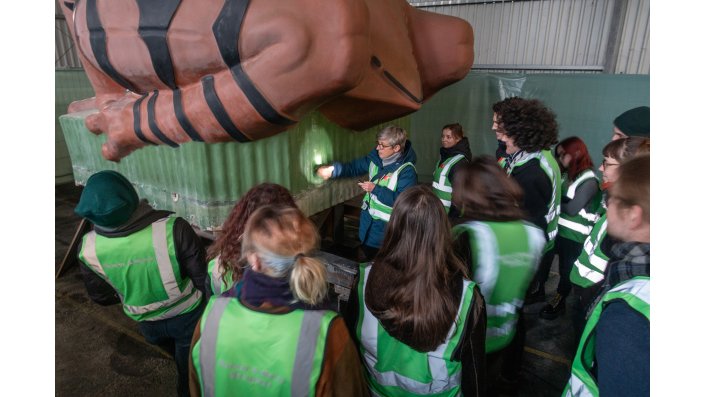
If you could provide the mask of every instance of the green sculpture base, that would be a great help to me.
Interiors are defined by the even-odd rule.
[[[202,230],[216,230],[224,221],[239,198],[254,185],[264,182],[277,183],[289,188],[304,214],[311,215],[345,201],[361,193],[354,178],[324,181],[317,177],[314,171],[316,166],[334,161],[348,161],[366,154],[374,145],[376,132],[386,124],[395,124],[409,130],[410,120],[408,116],[362,132],[343,129],[330,122],[318,112],[311,113],[290,130],[269,138],[249,143],[231,143],[209,144],[188,142],[175,149],[164,146],[153,146],[139,149],[117,163],[105,160],[101,154],[101,146],[105,141],[105,136],[92,134],[84,125],[85,118],[95,110],[59,116],[59,119],[70,155],[75,183],[84,185],[89,176],[98,171],[110,169],[120,172],[132,182],[141,198],[147,199],[155,208],[173,211]]]

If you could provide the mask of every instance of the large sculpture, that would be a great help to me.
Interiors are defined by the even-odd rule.
[[[97,108],[98,112],[86,117],[87,129],[108,135],[101,154],[108,160],[118,161],[136,149],[151,144],[165,144],[175,147],[186,141],[221,142],[258,140],[291,128],[306,113],[316,109],[341,127],[359,130],[417,111],[421,104],[440,89],[461,79],[470,71],[473,59],[473,34],[471,26],[461,19],[417,10],[402,0],[79,0],[60,2],[79,50],[79,56],[96,93],[96,98],[72,103],[68,112]]]

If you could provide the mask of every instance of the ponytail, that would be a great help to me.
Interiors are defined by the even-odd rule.
[[[310,305],[316,305],[320,303],[326,298],[328,290],[326,266],[319,260],[309,255],[320,247],[320,239],[314,224],[297,208],[273,206],[264,206],[254,212],[248,221],[243,236],[242,252],[243,259],[250,253],[256,253],[263,267],[262,272],[270,276],[279,278],[288,277],[290,288],[295,298]]]
[[[300,300],[308,304],[313,305],[319,304],[326,297],[328,288],[325,265],[316,258],[301,255],[297,255],[291,270],[290,281],[290,287],[295,297]]]

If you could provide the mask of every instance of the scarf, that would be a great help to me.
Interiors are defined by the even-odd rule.
[[[259,272],[255,271],[248,267],[245,271],[239,286],[239,298],[245,303],[252,307],[270,306],[287,307],[294,309],[304,308],[306,305],[296,299],[291,291],[288,277],[277,278],[271,277]]]
[[[508,156],[504,165],[504,169],[509,176],[512,172],[516,164],[524,160],[532,157],[536,157],[538,152],[534,152],[528,153],[523,150],[519,150],[519,151],[515,153]]]
[[[598,295],[592,303],[590,310],[588,312],[588,318],[596,305],[608,291],[618,284],[622,282],[638,276],[650,276],[650,243],[630,242],[621,242],[613,245],[611,249],[612,256],[606,270],[605,281]]]
[[[402,152],[397,152],[387,158],[383,159],[382,160],[383,167],[385,167],[397,161],[401,158],[402,154]]]

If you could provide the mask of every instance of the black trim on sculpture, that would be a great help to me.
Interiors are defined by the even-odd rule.
[[[114,68],[109,59],[107,53],[106,34],[99,17],[96,0],[87,0],[86,7],[86,21],[89,32],[89,39],[92,51],[98,65],[112,80],[124,87],[134,92],[142,93],[137,90],[130,81],[123,76]]]
[[[214,81],[214,77],[211,75],[207,75],[201,79],[204,95],[207,103],[211,111],[224,130],[234,139],[239,142],[246,142],[250,141],[237,127],[230,118],[225,109],[215,90]]]
[[[180,146],[168,137],[161,131],[156,122],[156,117],[155,106],[158,95],[158,91],[154,90],[152,97],[148,100],[147,111],[148,125],[153,134],[160,140],[167,145],[173,148],[177,148]]]
[[[294,121],[278,113],[260,92],[249,78],[242,67],[238,46],[242,24],[249,4],[249,0],[225,0],[222,10],[213,25],[212,30],[223,60],[229,67],[235,81],[258,113],[268,122],[277,125],[293,125]]]
[[[161,0],[157,1],[143,0],[136,0],[139,10],[139,25],[138,32],[148,49],[153,67],[159,79],[173,90],[176,89],[175,77],[173,64],[167,41],[167,33],[172,19],[176,11],[180,4],[181,0]]]
[[[137,137],[142,141],[149,144],[155,145],[155,143],[146,138],[141,128],[141,114],[140,109],[142,101],[146,98],[147,95],[142,95],[133,105],[133,128]]]
[[[385,70],[383,73],[386,78],[394,85],[398,88],[407,96],[414,101],[419,104],[423,103],[421,99],[420,99],[415,96],[395,78],[389,72]]]
[[[184,130],[193,141],[200,142],[204,141],[202,137],[198,133],[189,120],[183,109],[181,93],[180,89],[173,90],[173,102],[175,114],[179,123]]]

